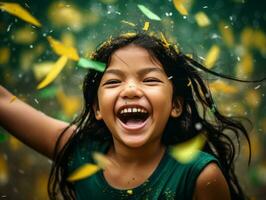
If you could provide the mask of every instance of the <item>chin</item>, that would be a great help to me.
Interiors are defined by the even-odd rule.
[[[148,138],[143,138],[143,136],[139,137],[141,136],[132,136],[122,139],[122,142],[127,146],[131,148],[139,148],[145,146],[148,142],[149,141]]]

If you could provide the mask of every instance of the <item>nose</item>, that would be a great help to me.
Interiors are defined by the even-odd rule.
[[[130,98],[128,99],[137,98],[141,98],[143,96],[143,92],[141,88],[138,83],[133,82],[129,82],[125,84],[123,89],[120,94],[121,97],[124,98]]]

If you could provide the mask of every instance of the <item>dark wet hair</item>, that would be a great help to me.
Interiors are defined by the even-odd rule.
[[[93,60],[104,62],[108,66],[111,56],[116,50],[129,45],[135,45],[143,48],[147,50],[153,58],[157,59],[162,65],[166,73],[173,84],[174,91],[173,96],[173,103],[181,96],[183,103],[183,111],[180,117],[169,119],[162,137],[163,144],[168,145],[177,144],[204,132],[208,142],[204,146],[203,151],[207,152],[215,156],[219,160],[221,168],[229,186],[232,199],[245,199],[245,196],[241,188],[234,171],[234,159],[236,155],[236,147],[231,136],[236,137],[238,140],[242,134],[246,139],[250,148],[250,141],[246,128],[235,118],[226,116],[220,113],[215,104],[209,89],[204,79],[199,73],[199,69],[204,72],[228,79],[237,80],[231,77],[219,74],[206,68],[196,61],[180,52],[174,45],[170,44],[166,41],[144,33],[138,33],[136,34],[125,34],[115,38],[111,38],[99,46],[93,56]],[[75,147],[75,142],[106,139],[112,141],[109,131],[104,123],[95,119],[93,108],[93,104],[97,99],[97,92],[101,78],[104,74],[90,69],[85,77],[83,85],[84,107],[81,113],[70,125],[74,124],[78,127],[63,148],[59,150],[59,144],[65,131],[61,135],[57,142],[54,157],[54,161],[49,179],[48,191],[51,199],[56,199],[59,191],[65,199],[75,199],[73,185],[66,180],[68,175],[68,164],[71,154]],[[195,125],[200,123],[200,129]],[[178,132],[172,130],[179,130]]]

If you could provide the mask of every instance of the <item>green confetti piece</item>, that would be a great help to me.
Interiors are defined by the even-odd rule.
[[[149,19],[154,20],[160,21],[162,19],[160,17],[155,14],[147,8],[144,6],[139,4],[137,5],[139,9],[144,13],[142,14],[145,14]]]
[[[78,64],[78,66],[85,68],[92,69],[102,72],[104,72],[105,68],[106,68],[106,64],[101,62],[90,60],[91,59],[80,58]]]
[[[57,88],[53,86],[49,86],[51,87],[48,87],[44,89],[39,92],[39,97],[42,98],[46,98],[44,99],[55,97],[57,89]]]
[[[7,140],[9,136],[6,134],[4,134],[0,133],[0,142],[3,142]]]

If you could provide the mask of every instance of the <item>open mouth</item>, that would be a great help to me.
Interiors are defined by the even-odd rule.
[[[142,125],[147,119],[149,117],[149,113],[145,108],[139,107],[125,107],[127,108],[120,109],[120,111],[118,113],[118,117],[123,124],[129,127],[133,127],[137,128],[137,127]]]

